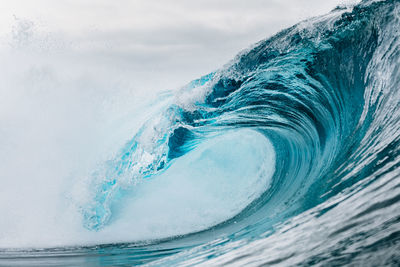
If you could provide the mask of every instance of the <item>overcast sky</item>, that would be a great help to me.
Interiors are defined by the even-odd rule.
[[[121,66],[133,73],[153,73],[159,77],[160,84],[150,84],[149,86],[159,86],[172,87],[180,85],[218,68],[235,56],[238,52],[248,46],[308,17],[326,13],[339,4],[355,2],[355,0],[204,0],[123,0],[116,1],[106,0],[16,0],[10,1],[0,0],[0,36],[18,35],[19,41],[27,41],[36,34],[36,39],[46,37],[46,43],[50,42],[48,36],[61,42],[68,43],[86,55],[94,55],[98,64],[109,64]]]

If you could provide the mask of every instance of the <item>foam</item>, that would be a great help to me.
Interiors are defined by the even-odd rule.
[[[71,245],[90,245],[104,243],[125,242],[155,239],[196,232],[210,227],[233,217],[268,189],[275,166],[275,155],[271,143],[260,133],[249,130],[231,131],[209,140],[179,159],[166,171],[133,187],[126,197],[119,200],[114,210],[113,218],[108,225],[98,232],[85,229],[82,224],[81,214],[74,202],[67,198],[69,188],[62,187],[66,184],[58,179],[52,181],[36,181],[29,186],[3,185],[7,196],[1,195],[0,201],[3,218],[0,222],[1,231],[0,240],[0,248],[49,247]],[[88,193],[85,189],[74,193],[77,198],[86,198]]]

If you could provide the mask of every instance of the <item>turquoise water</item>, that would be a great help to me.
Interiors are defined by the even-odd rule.
[[[86,183],[88,196],[76,203],[82,219],[82,226],[93,236],[115,233],[115,239],[81,246],[76,245],[39,249],[1,249],[0,265],[51,265],[126,266],[139,264],[180,266],[201,265],[325,265],[398,265],[400,260],[400,193],[399,166],[400,114],[399,108],[400,64],[400,1],[363,1],[358,6],[338,8],[326,15],[302,22],[252,46],[219,70],[192,82],[174,94],[163,96],[165,102],[116,154],[92,171]]]

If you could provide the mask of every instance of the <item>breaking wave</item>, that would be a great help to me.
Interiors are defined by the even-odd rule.
[[[62,260],[70,264],[119,264],[190,265],[194,264],[215,265],[233,264],[248,265],[296,265],[360,263],[369,264],[398,264],[400,259],[400,167],[400,2],[392,0],[382,1],[365,1],[353,7],[338,7],[329,14],[302,22],[260,42],[243,52],[221,69],[192,82],[178,91],[163,94],[153,115],[117,153],[98,166],[85,179],[84,189],[86,197],[74,200],[74,204],[82,218],[82,225],[92,236],[110,234],[119,228],[117,237],[88,246],[24,251],[25,255],[53,256],[49,260],[59,260],[58,256],[69,255]],[[26,263],[18,250],[3,250],[0,261]]]

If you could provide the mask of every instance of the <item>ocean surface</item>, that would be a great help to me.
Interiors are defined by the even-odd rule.
[[[6,203],[8,194],[19,195],[23,213],[17,209],[19,204],[8,203],[6,217],[0,221],[0,266],[129,266],[141,264],[151,266],[262,266],[344,266],[400,266],[400,1],[391,0],[381,1],[365,0],[356,5],[339,6],[328,14],[301,22],[251,46],[218,70],[191,82],[182,88],[157,95],[151,103],[141,103],[139,113],[126,114],[122,122],[134,125],[129,131],[118,129],[119,121],[114,122],[113,138],[120,138],[119,147],[102,151],[103,158],[83,173],[75,174],[43,193],[35,191],[34,200],[27,198],[31,192],[12,189],[4,190],[1,202]],[[17,172],[25,166],[12,166]],[[41,203],[43,210],[37,210],[36,203]],[[77,124],[85,128],[84,118]],[[48,155],[48,163],[52,164],[52,155]],[[53,86],[63,86],[58,81]]]

